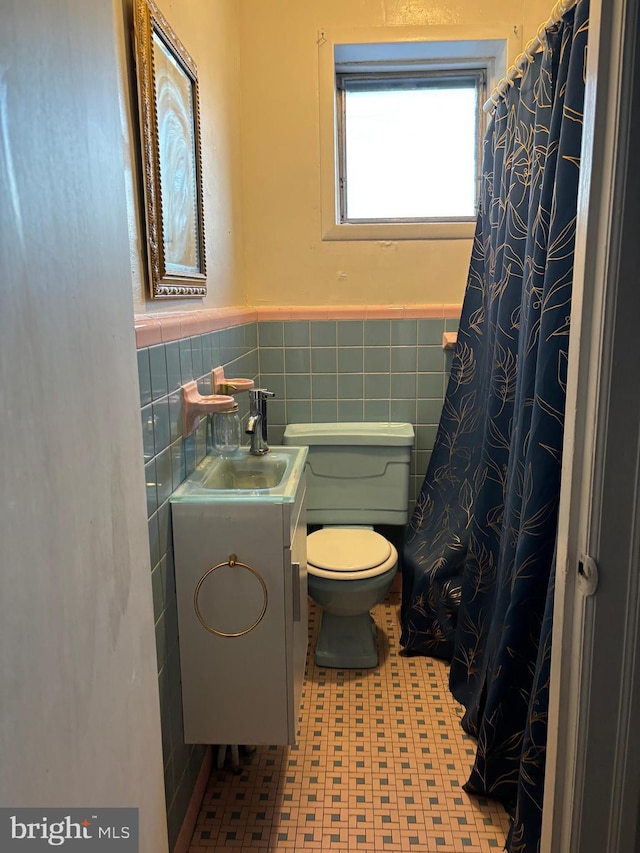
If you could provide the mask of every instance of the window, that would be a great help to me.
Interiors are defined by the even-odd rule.
[[[478,187],[482,105],[486,97],[485,69],[469,71],[424,71],[420,72],[338,73],[336,78],[340,213],[340,223],[463,221],[475,218]]]
[[[473,238],[481,163],[481,143],[485,118],[482,107],[490,90],[505,73],[507,55],[520,50],[517,34],[496,26],[476,27],[437,25],[425,27],[372,28],[318,32],[320,149],[321,228],[323,240],[366,240],[377,241]],[[382,32],[395,41],[379,41]]]

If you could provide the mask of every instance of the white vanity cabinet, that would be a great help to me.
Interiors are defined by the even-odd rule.
[[[308,639],[304,460],[287,499],[279,500],[276,493],[267,501],[264,493],[230,495],[229,501],[219,494],[212,500],[180,499],[180,489],[172,503],[172,510],[185,739],[186,743],[286,745],[296,743]]]

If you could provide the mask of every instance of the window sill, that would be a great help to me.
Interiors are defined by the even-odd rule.
[[[366,241],[431,240],[446,240],[473,239],[475,228],[475,220],[467,222],[402,223],[358,224],[329,224],[323,228],[322,239],[326,241]]]

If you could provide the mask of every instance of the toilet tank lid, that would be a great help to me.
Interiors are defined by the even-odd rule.
[[[310,423],[290,424],[286,426],[283,441],[285,445],[345,445],[358,444],[396,446],[405,446],[413,444],[414,432],[412,425],[408,423],[378,422],[350,422],[348,423]]]

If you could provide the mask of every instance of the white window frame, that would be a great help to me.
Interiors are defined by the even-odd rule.
[[[476,212],[468,216],[396,217],[370,217],[366,218],[348,217],[347,212],[347,196],[348,192],[347,169],[346,90],[351,80],[370,80],[380,84],[380,89],[384,88],[385,78],[390,81],[404,78],[411,80],[423,79],[435,87],[437,83],[444,84],[448,81],[472,83],[477,92],[476,103],[476,135],[474,171],[475,175],[475,195],[477,203],[481,165],[479,161],[484,127],[484,115],[482,107],[487,98],[486,85],[486,67],[480,64],[463,69],[455,62],[452,67],[442,68],[439,62],[437,70],[422,63],[410,69],[398,70],[398,63],[389,63],[374,71],[349,68],[345,70],[336,68],[337,112],[338,184],[340,215],[340,224],[428,223],[439,222],[475,222]]]
[[[520,38],[521,26],[506,27],[502,25],[474,27],[462,26],[397,27],[334,31],[322,30],[318,33],[320,137],[321,231],[323,240],[363,240],[378,241],[444,239],[473,239],[475,221],[459,220],[410,222],[406,221],[386,221],[370,223],[341,222],[339,178],[338,121],[336,74],[356,67],[363,71],[377,71],[393,63],[394,71],[421,68],[453,70],[486,69],[486,83],[488,93],[505,74],[507,56],[515,56],[521,49]]]

